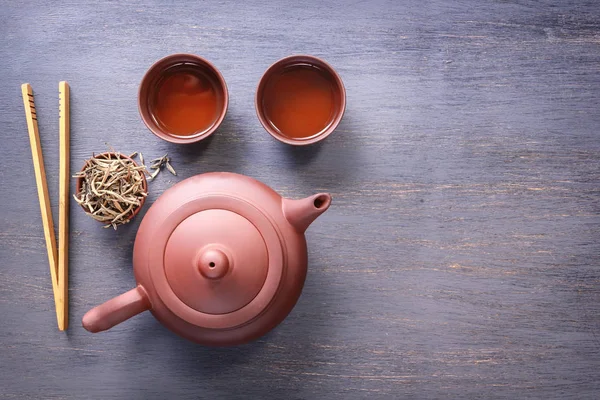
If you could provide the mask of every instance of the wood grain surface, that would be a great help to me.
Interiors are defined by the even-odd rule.
[[[291,1],[86,1],[5,1],[0,8],[0,184],[0,399],[233,399],[491,398],[597,399],[600,395],[600,3],[593,1]],[[133,241],[144,212],[163,191],[184,178],[210,171],[232,171],[258,178],[286,196],[297,198],[326,190],[333,195],[332,207],[308,229],[309,271],[303,295],[290,316],[269,335],[247,346],[215,349],[194,345],[170,333],[147,312],[102,334],[88,334],[78,323],[88,309],[135,286],[131,263]],[[63,79],[71,85],[71,171],[77,171],[91,153],[106,150],[106,142],[122,152],[142,151],[146,160],[169,153],[179,176],[163,173],[151,184],[149,201],[134,223],[117,231],[103,229],[71,202],[70,274],[70,326],[67,332],[58,332],[20,85],[29,81],[33,86],[54,216],[58,216],[58,100],[56,86]],[[254,112],[254,92],[262,72],[279,58],[300,52],[324,58],[340,73],[347,89],[347,111],[339,129],[321,145],[297,149],[276,142],[261,127]],[[213,62],[224,75],[232,98],[226,119],[211,140],[195,146],[174,146],[153,136],[141,122],[137,109],[137,88],[143,74],[155,60],[178,51],[197,54]]]

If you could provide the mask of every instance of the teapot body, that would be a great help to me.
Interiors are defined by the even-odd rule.
[[[245,343],[260,337],[278,325],[290,312],[300,296],[307,273],[307,250],[304,231],[312,221],[329,207],[330,197],[326,194],[319,194],[303,200],[285,200],[269,187],[249,177],[231,173],[208,173],[189,178],[175,185],[160,196],[144,216],[135,240],[133,262],[137,288],[106,303],[112,306],[103,308],[103,304],[84,316],[84,326],[91,331],[103,330],[127,318],[127,309],[133,314],[148,308],[157,319],[172,331],[192,341],[207,345],[224,346]],[[136,307],[127,308],[127,300],[135,301]]]

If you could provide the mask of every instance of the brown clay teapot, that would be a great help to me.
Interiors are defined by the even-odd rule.
[[[96,332],[108,329],[146,310],[150,310],[156,318],[172,331],[190,340],[207,345],[235,345],[253,340],[268,332],[281,322],[293,308],[301,293],[307,271],[307,251],[304,233],[309,224],[329,207],[331,200],[330,194],[321,193],[302,200],[292,200],[283,198],[266,185],[251,178],[233,173],[207,173],[186,179],[164,192],[147,212],[139,228],[134,245],[133,264],[137,287],[89,311],[81,321],[87,331]]]

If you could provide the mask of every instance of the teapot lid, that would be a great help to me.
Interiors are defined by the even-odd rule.
[[[223,329],[232,328],[248,322],[261,313],[269,304],[275,295],[281,281],[285,258],[281,235],[278,228],[264,212],[255,205],[235,195],[219,193],[207,193],[192,199],[187,199],[182,205],[160,219],[160,223],[154,226],[153,233],[149,243],[148,264],[151,280],[161,301],[175,314],[189,323],[207,328]]]
[[[247,305],[260,291],[266,279],[268,268],[268,256],[267,247],[262,236],[255,226],[246,218],[232,211],[220,209],[199,211],[185,218],[172,232],[167,242],[164,254],[164,268],[169,285],[178,298],[190,307],[201,312],[211,314],[221,314],[230,313]]]

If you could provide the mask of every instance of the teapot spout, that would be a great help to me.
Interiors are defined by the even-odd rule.
[[[288,221],[298,232],[303,233],[316,218],[328,209],[331,203],[331,196],[326,193],[320,193],[304,199],[297,200],[287,199],[283,198],[283,212],[285,217]]]

